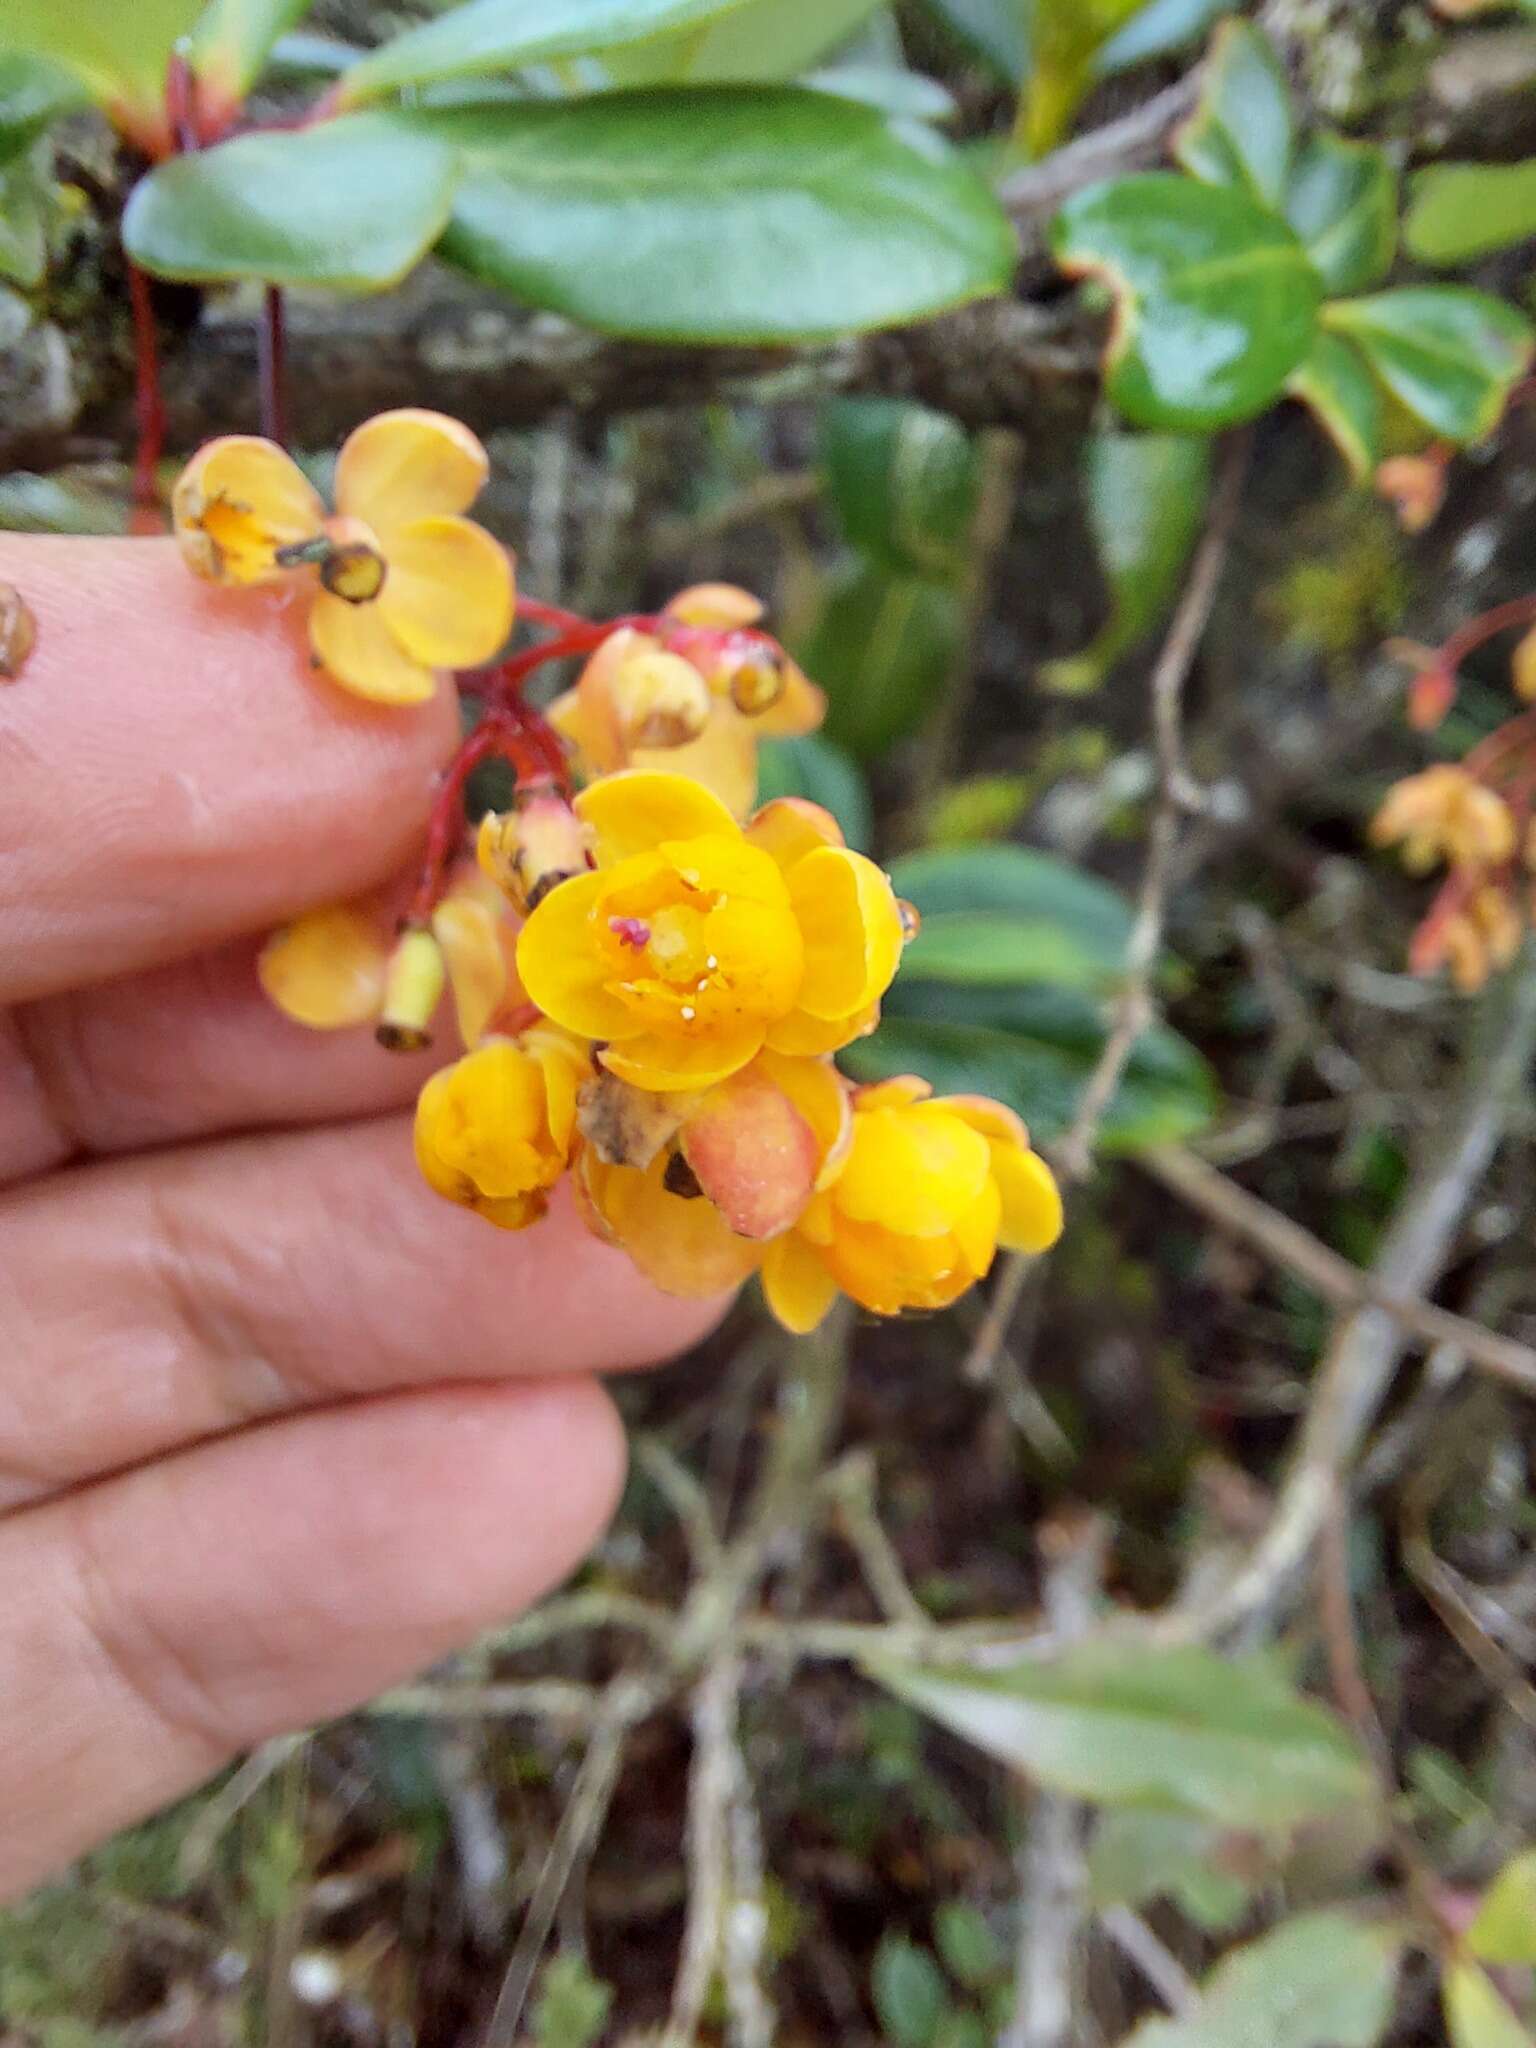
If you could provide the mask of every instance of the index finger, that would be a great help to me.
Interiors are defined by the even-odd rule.
[[[450,689],[419,708],[379,707],[348,696],[310,668],[302,594],[285,589],[216,590],[196,581],[170,541],[0,537],[0,580],[15,585],[37,620],[37,643],[14,685],[0,687],[0,1003],[38,996],[157,963],[221,938],[281,921],[301,907],[358,893],[400,867],[421,837],[437,771],[454,746],[458,722]]]

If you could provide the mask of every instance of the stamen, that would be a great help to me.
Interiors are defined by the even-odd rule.
[[[608,919],[609,927],[622,943],[639,950],[647,946],[651,938],[651,929],[645,921],[637,917],[613,916]]]

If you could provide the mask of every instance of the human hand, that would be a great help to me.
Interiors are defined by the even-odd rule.
[[[431,1195],[417,1175],[404,1116],[432,1058],[385,1056],[364,1031],[312,1036],[282,1018],[259,993],[253,957],[265,931],[300,908],[366,891],[409,861],[458,726],[447,695],[416,711],[376,711],[307,674],[301,615],[268,592],[222,593],[192,584],[170,543],[0,539],[0,579],[16,584],[38,618],[39,642],[17,683],[0,689],[0,1231],[0,1896],[17,1893],[105,1835],[180,1794],[256,1741],[344,1710],[528,1603],[572,1568],[611,1512],[624,1465],[619,1422],[591,1373],[660,1359],[701,1335],[715,1309],[662,1297],[560,1205],[532,1232],[506,1237]]]

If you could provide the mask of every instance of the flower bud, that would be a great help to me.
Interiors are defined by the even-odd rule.
[[[1515,648],[1511,661],[1512,682],[1516,693],[1527,702],[1536,701],[1536,626],[1532,626],[1525,634]]]
[[[1470,912],[1486,944],[1493,966],[1501,970],[1511,965],[1520,948],[1524,929],[1521,918],[1508,893],[1498,886],[1488,885],[1476,892],[1471,901]]]
[[[763,617],[764,606],[760,600],[742,588],[724,583],[704,583],[688,587],[674,596],[665,607],[665,616],[686,626],[725,628],[739,628],[756,624]]]
[[[589,868],[588,834],[565,799],[549,788],[521,796],[514,812],[488,813],[482,818],[477,837],[476,853],[481,869],[494,880],[521,914],[530,913],[557,883]]]
[[[626,746],[670,749],[694,741],[703,731],[710,715],[710,693],[702,675],[691,662],[659,648],[643,648],[626,658],[613,673],[609,686],[621,735]]]
[[[1423,531],[1436,517],[1444,501],[1447,476],[1447,459],[1434,452],[1389,458],[1378,465],[1375,474],[1375,486],[1378,494],[1393,506],[1401,529],[1410,536]]]
[[[410,925],[401,933],[389,957],[382,1013],[375,1033],[380,1044],[393,1051],[417,1050],[430,1043],[430,1023],[444,989],[446,972],[442,951],[433,933],[424,926]]]

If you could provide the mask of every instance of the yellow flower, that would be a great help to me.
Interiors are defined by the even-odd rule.
[[[420,1092],[415,1118],[415,1149],[419,1169],[433,1190],[508,1229],[523,1228],[543,1215],[549,1192],[567,1165],[574,1139],[577,1091],[590,1069],[584,1049],[558,1030],[537,1025],[517,1039],[491,1039],[432,1077]]]
[[[1504,799],[1458,765],[1439,764],[1394,784],[1372,823],[1369,834],[1377,846],[1402,842],[1402,860],[1411,871],[1422,873],[1442,857],[1460,868],[1483,869],[1500,866],[1514,854],[1517,838],[1514,817]]]
[[[643,1273],[668,1292],[703,1296],[740,1283],[757,1265],[764,1241],[789,1227],[807,1204],[828,1162],[843,1157],[850,1123],[847,1085],[826,1060],[792,1058],[764,1051],[747,1069],[694,1096],[647,1094],[605,1073],[584,1087],[577,1115],[584,1139],[577,1172],[584,1209],[600,1235],[622,1247]]]
[[[352,1029],[377,1018],[383,1003],[390,950],[375,922],[354,907],[335,904],[306,912],[270,935],[257,959],[258,979],[269,1000],[290,1019],[313,1030]]]
[[[608,774],[627,767],[649,767],[689,776],[714,792],[736,816],[745,816],[757,798],[757,746],[764,738],[797,736],[816,730],[825,715],[825,696],[765,634],[750,630],[761,613],[760,602],[732,586],[697,586],[674,597],[661,619],[665,638],[624,627],[609,635],[589,659],[575,686],[553,702],[547,717],[575,749],[588,775]]]
[[[1010,1110],[982,1097],[931,1098],[927,1082],[903,1076],[857,1092],[847,1157],[808,1205],[794,1229],[767,1245],[762,1270],[765,1293],[776,1318],[794,1332],[810,1331],[823,1319],[839,1290],[876,1314],[945,1307],[988,1272],[998,1247],[1037,1254],[1055,1241],[1063,1225],[1060,1197],[1049,1168],[1029,1146],[1027,1132]]]
[[[458,422],[429,410],[404,409],[379,415],[358,428],[343,445],[336,466],[334,519],[296,464],[275,444],[253,436],[227,436],[207,444],[184,469],[173,494],[174,530],[190,568],[212,582],[242,585],[268,582],[315,567],[320,581],[308,622],[314,659],[344,688],[375,701],[403,704],[430,698],[437,670],[475,667],[494,656],[510,634],[515,608],[510,555],[482,528],[461,516],[487,480],[488,460],[479,440]]]
[[[608,1070],[644,1090],[700,1090],[742,1069],[763,1049],[810,1054],[834,1050],[871,1027],[875,1007],[894,975],[904,939],[900,910],[883,871],[843,845],[835,822],[816,806],[785,800],[766,806],[743,831],[720,800],[688,777],[634,770],[598,780],[576,799],[577,813],[594,833],[597,868],[557,884],[529,916],[518,945],[518,970],[529,999],[554,1022],[601,1045],[599,1057]]]

